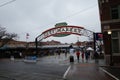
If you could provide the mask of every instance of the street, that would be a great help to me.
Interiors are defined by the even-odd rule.
[[[80,56],[80,61],[79,63],[74,55],[75,61],[74,63],[70,63],[69,60],[69,54],[66,58],[64,54],[61,54],[59,57],[58,55],[48,56],[42,57],[37,59],[37,62],[24,62],[24,60],[22,59],[16,59],[12,60],[8,59],[0,59],[0,80],[61,80],[65,79],[70,80],[81,80],[79,79],[86,80],[119,80],[119,79],[112,76],[107,74],[107,73],[103,71],[103,67],[99,67],[102,65],[104,65],[104,60],[99,60],[98,64],[97,62],[96,64],[94,60],[89,60],[87,63],[86,61],[82,62],[82,60]],[[114,69],[105,67],[106,69],[104,70],[110,71],[112,73],[116,72],[115,71]],[[116,77],[120,75],[115,74]],[[114,68],[118,70],[120,69]]]
[[[29,63],[31,62],[27,63],[23,62],[23,60],[19,59],[14,59],[16,60],[12,61],[9,59],[1,59],[0,62],[0,80],[62,80],[63,78],[63,76],[69,65],[69,61],[66,60],[68,59],[61,56],[59,59],[58,56],[48,56],[46,57],[39,58],[37,62],[35,63]]]

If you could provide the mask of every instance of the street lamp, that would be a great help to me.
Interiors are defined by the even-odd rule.
[[[112,55],[113,57],[112,52],[112,44],[111,40],[112,42],[111,37],[112,31],[110,30],[108,30],[108,32],[110,43],[110,66],[113,66],[113,58]]]
[[[112,33],[110,29],[108,32],[108,35],[111,35]]]

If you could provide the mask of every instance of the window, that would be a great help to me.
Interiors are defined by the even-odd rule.
[[[102,4],[103,3],[106,1],[102,0]]]
[[[113,46],[112,44],[113,48],[114,49],[112,49],[114,53],[119,53],[119,47],[118,43],[119,45],[119,40],[117,39],[113,39],[112,42]]]
[[[111,9],[111,18],[114,19],[120,19],[120,5],[116,5],[118,6],[112,6]]]
[[[120,31],[113,31],[112,34],[112,52],[115,53],[120,53]]]
[[[106,2],[109,2],[109,0],[106,0]]]
[[[118,32],[116,31],[115,30],[112,34],[113,39],[114,38],[118,38]]]
[[[101,0],[101,3],[109,2],[109,0]]]

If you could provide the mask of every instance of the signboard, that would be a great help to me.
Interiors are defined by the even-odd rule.
[[[60,26],[62,27],[58,27],[52,28],[43,32],[39,37],[38,35],[38,39],[41,40],[46,38],[50,36],[55,36],[61,34],[67,35],[70,34],[74,34],[79,35],[83,34],[84,30],[84,28],[83,27],[71,26]],[[65,37],[63,36],[58,36],[61,37]]]
[[[54,26],[56,27],[65,26],[67,26],[67,23],[65,22],[61,22],[63,23],[58,23]]]
[[[62,23],[58,23],[54,26],[56,27],[65,26],[67,26],[67,23],[65,22],[60,22]],[[71,34],[58,34],[54,35],[54,37],[64,37],[69,35]]]
[[[37,62],[37,57],[35,56],[26,56],[24,60],[24,62]]]
[[[103,38],[103,34],[101,33],[95,33],[95,40],[102,40]]]

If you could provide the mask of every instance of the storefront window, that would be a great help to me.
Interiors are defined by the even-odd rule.
[[[112,34],[112,52],[115,53],[120,53],[120,31],[113,31]]]
[[[118,38],[118,32],[117,31],[113,31],[112,34],[112,38]]]
[[[119,53],[119,47],[118,43],[119,45],[119,40],[117,39],[113,39],[112,42],[113,46],[112,44],[112,49],[113,53]]]

